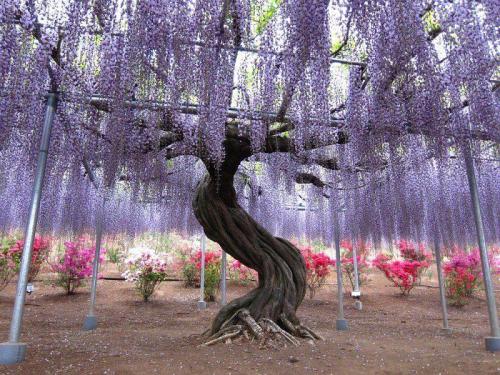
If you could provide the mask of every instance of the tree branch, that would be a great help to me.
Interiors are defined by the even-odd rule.
[[[350,6],[350,15],[348,16],[348,20],[346,28],[346,32],[344,36],[344,38],[341,44],[331,53],[331,57],[337,57],[345,46],[347,45],[349,37],[351,25],[352,20],[354,12],[352,9],[352,6]]]
[[[297,151],[307,151],[336,144],[344,144],[348,142],[348,136],[346,132],[337,130],[335,129],[327,128],[322,131],[319,131],[306,140],[298,150],[292,137],[276,136],[267,137],[264,152],[268,153],[279,152],[289,152],[293,153]]]
[[[310,173],[301,172],[303,173],[298,173],[295,177],[295,182],[299,184],[311,184],[319,188],[330,187],[330,185],[329,185],[316,176]]]

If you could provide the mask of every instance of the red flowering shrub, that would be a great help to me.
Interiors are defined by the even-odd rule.
[[[304,247],[300,249],[301,253],[304,258],[306,264],[307,278],[307,285],[309,292],[309,297],[312,299],[319,288],[323,286],[325,282],[328,275],[330,274],[331,270],[330,266],[333,266],[335,263],[332,259],[322,252],[318,253],[314,253],[310,247]]]
[[[392,260],[392,257],[380,253],[373,261],[373,265],[383,272],[387,279],[389,279],[394,285],[400,289],[402,295],[408,295],[410,292],[419,282],[422,269],[429,267],[429,263],[425,259],[424,261],[406,260],[408,259],[400,260]]]
[[[405,240],[401,240],[396,244],[399,250],[402,258],[409,261],[430,261],[430,254],[426,253],[425,248],[423,244],[419,244],[417,250],[417,245],[410,241]]]
[[[205,297],[207,301],[215,301],[215,296],[219,286],[220,278],[221,256],[219,252],[205,252]],[[201,250],[199,250],[186,259],[181,267],[181,271],[187,287],[200,287],[201,269],[201,258],[202,254]]]
[[[421,243],[417,245],[410,241],[404,240],[400,240],[397,244],[399,250],[402,257],[405,261],[412,262],[420,262],[422,266],[418,268],[418,275],[417,282],[420,286],[422,273],[429,268],[432,260],[432,255],[425,250],[425,246]]]
[[[459,307],[464,306],[467,302],[466,298],[472,296],[475,291],[477,291],[482,284],[482,268],[479,250],[475,249],[468,253],[460,249],[455,249],[451,259],[443,264],[443,269],[445,276],[445,286],[448,298],[449,304]],[[497,255],[495,249],[489,251],[489,263],[493,273],[498,273],[500,269],[496,264],[495,261]]]
[[[355,286],[355,278],[353,258],[353,246],[350,241],[344,240],[340,244],[343,251],[341,258],[343,280],[344,284],[351,287],[351,290],[354,290]],[[366,259],[369,248],[366,243],[359,243],[356,249],[357,251],[356,257],[358,266],[358,278],[359,286],[363,285],[368,279],[366,274],[368,270],[369,265]]]
[[[253,281],[258,279],[258,275],[256,271],[252,269],[247,267],[237,260],[234,260],[231,264],[229,268],[229,276],[230,280],[236,284],[245,286],[249,285]]]
[[[33,243],[32,257],[29,271],[28,276],[28,282],[31,282],[35,279],[39,272],[43,263],[47,259],[49,252],[50,248],[50,244],[49,240],[39,236],[36,236]],[[18,272],[20,266],[24,244],[24,240],[19,240],[11,247],[8,254],[16,266],[15,272]]]

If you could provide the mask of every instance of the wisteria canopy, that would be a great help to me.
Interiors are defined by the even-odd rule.
[[[19,227],[25,221],[47,94],[58,93],[58,103],[42,204],[41,226],[45,230],[81,232],[91,227],[99,194],[108,196],[106,230],[136,232],[146,229],[199,231],[198,220],[208,237],[219,243],[226,252],[259,273],[259,288],[223,307],[212,326],[213,333],[238,311],[247,311],[253,319],[268,318],[300,336],[314,335],[294,315],[305,294],[305,263],[293,245],[263,229],[283,236],[302,235],[331,241],[332,211],[343,211],[342,233],[378,244],[400,237],[422,240],[439,236],[445,244],[473,242],[472,218],[462,152],[470,147],[477,166],[487,241],[500,240],[500,172],[499,78],[500,8],[498,1],[350,0],[3,0],[0,5],[0,223],[4,228]],[[89,168],[98,177],[98,191],[88,178]]]

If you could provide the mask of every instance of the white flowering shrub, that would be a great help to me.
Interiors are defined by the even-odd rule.
[[[159,284],[167,278],[167,263],[151,250],[147,248],[136,248],[130,250],[128,258],[125,261],[125,265],[127,269],[123,274],[126,281],[134,283],[136,289],[146,303],[152,295]]]

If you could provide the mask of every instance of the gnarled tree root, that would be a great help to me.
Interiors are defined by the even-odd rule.
[[[309,328],[301,324],[298,325],[294,324],[282,314],[279,319],[279,323],[267,318],[261,318],[258,322],[253,318],[248,310],[243,308],[239,310],[223,323],[218,331],[210,336],[206,342],[201,346],[208,346],[223,342],[229,343],[236,339],[244,338],[250,341],[257,340],[260,347],[273,346],[273,342],[279,341],[296,346],[300,345],[298,338],[302,338],[309,339],[312,343],[316,340],[322,340],[324,339]]]

